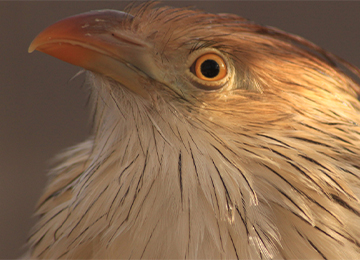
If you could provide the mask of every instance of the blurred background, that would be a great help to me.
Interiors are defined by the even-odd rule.
[[[80,69],[39,52],[28,54],[27,49],[33,38],[47,26],[62,18],[90,10],[103,9],[115,9],[122,10],[129,2],[119,1],[0,1],[0,259],[9,259],[18,257],[25,252],[24,244],[31,228],[36,220],[32,215],[37,201],[46,183],[46,174],[50,167],[51,158],[66,147],[72,146],[87,138],[90,133],[90,123],[87,104],[88,91],[82,75],[71,81],[70,80]],[[184,6],[194,6],[209,12],[218,12],[235,13],[264,25],[270,25],[304,37],[360,67],[360,2],[338,1],[306,1],[302,2],[290,1],[164,1],[161,5]]]

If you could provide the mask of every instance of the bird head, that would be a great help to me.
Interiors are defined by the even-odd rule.
[[[303,39],[274,28],[261,26],[235,15],[225,14],[213,14],[185,8],[155,7],[151,2],[123,12],[111,10],[94,11],[67,18],[50,26],[36,37],[29,48],[29,52],[37,50],[88,70],[88,81],[91,85],[95,119],[93,149],[93,160],[100,162],[97,167],[89,168],[84,178],[95,178],[94,171],[103,172],[112,167],[124,172],[130,169],[126,176],[131,179],[134,172],[145,172],[149,185],[157,178],[163,180],[157,191],[169,199],[173,211],[199,206],[201,212],[211,209],[216,219],[230,225],[239,225],[237,229],[245,237],[256,238],[252,244],[255,254],[273,256],[279,252],[292,257],[301,255],[301,250],[285,254],[282,248],[290,247],[282,238],[303,238],[309,235],[308,230],[317,227],[315,239],[322,238],[331,225],[335,233],[344,234],[344,224],[354,226],[357,222],[341,216],[342,208],[352,211],[354,216],[359,209],[356,187],[359,183],[359,115],[360,107],[357,97],[360,87],[337,67],[340,59]],[[205,213],[198,218],[198,226],[210,227],[213,223]],[[339,239],[347,243],[356,236],[351,231]],[[308,242],[306,250],[317,252]],[[143,157],[142,166],[132,166]],[[218,234],[215,229],[210,232],[215,238]],[[300,231],[303,224],[310,228]],[[298,223],[291,222],[292,218],[298,218]],[[114,158],[115,163],[110,163],[108,158]],[[342,63],[355,70],[350,64]]]
[[[262,124],[282,118],[295,115],[294,105],[304,113],[313,113],[313,106],[304,106],[305,98],[315,98],[317,102],[324,102],[328,104],[334,100],[334,87],[341,93],[346,102],[353,102],[358,87],[335,68],[328,53],[299,37],[291,35],[274,28],[263,27],[234,15],[223,14],[217,15],[189,9],[174,9],[166,7],[152,9],[152,3],[125,12],[110,10],[95,11],[71,17],[54,24],[38,35],[29,48],[29,52],[38,50],[93,72],[96,77],[102,76],[113,83],[114,88],[125,88],[131,91],[139,101],[158,108],[159,99],[173,106],[178,110],[185,108],[189,115],[196,113],[204,114],[205,118],[217,121],[233,122],[237,117],[236,124],[244,126],[255,123]],[[293,100],[299,98],[298,102],[284,104],[283,100]],[[229,110],[232,115],[227,117]]]

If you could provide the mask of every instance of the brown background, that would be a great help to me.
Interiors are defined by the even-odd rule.
[[[31,41],[42,29],[56,21],[67,16],[95,9],[121,9],[128,3],[122,1],[100,2],[94,1],[38,2],[34,1],[10,2],[0,1],[0,8],[0,258],[17,258],[25,251],[21,247],[25,242],[30,228],[36,220],[31,217],[36,201],[44,187],[50,159],[61,150],[85,139],[89,134],[89,118],[86,105],[87,95],[87,86],[83,86],[83,77],[79,77],[73,81],[67,82],[80,69],[38,52],[29,55],[26,50]],[[168,1],[167,4],[175,6],[184,6],[193,5],[210,12],[222,12],[235,13],[263,24],[271,25],[302,36],[346,59],[360,67],[360,2],[288,2],[199,1]]]

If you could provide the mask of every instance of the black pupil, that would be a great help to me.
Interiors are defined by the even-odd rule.
[[[201,65],[201,72],[204,76],[208,78],[212,78],[216,77],[219,73],[220,69],[219,65],[216,61],[209,59],[210,60],[205,60]]]

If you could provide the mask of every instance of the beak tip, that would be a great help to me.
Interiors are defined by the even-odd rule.
[[[31,43],[28,49],[28,53],[31,53],[35,51],[38,46],[36,46],[35,42],[34,44],[35,38]]]
[[[28,49],[28,53],[32,53],[35,49],[36,48],[32,48],[34,47],[30,45]]]

